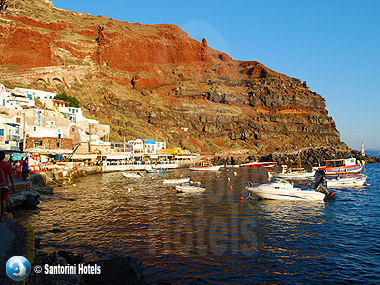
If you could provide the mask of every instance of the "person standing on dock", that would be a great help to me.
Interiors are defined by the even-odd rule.
[[[8,199],[9,180],[12,183],[12,189],[14,194],[15,192],[15,185],[13,177],[13,170],[10,164],[4,161],[5,156],[5,152],[4,151],[0,151],[0,168],[3,172],[4,176],[3,175],[5,182],[3,186],[1,182],[0,181],[1,188],[0,186],[1,198],[1,219],[0,221],[3,222],[5,217],[6,203],[7,199]],[[0,172],[0,179],[2,178]]]
[[[26,181],[29,175],[29,170],[28,157],[25,157],[22,163],[22,178],[25,182]]]

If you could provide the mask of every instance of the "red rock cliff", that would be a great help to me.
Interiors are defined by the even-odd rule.
[[[310,145],[343,145],[334,122],[325,109],[325,100],[299,80],[273,71],[256,61],[241,62],[233,60],[226,54],[208,47],[206,39],[198,43],[175,25],[145,25],[118,21],[99,16],[78,13],[55,8],[51,2],[40,0],[15,1],[15,5],[2,12],[0,19],[0,83],[54,91],[65,91],[79,99],[86,115],[90,115],[111,126],[113,140],[124,138],[147,137],[167,141],[170,146],[180,146],[188,149],[213,152],[222,151],[231,152],[241,150],[247,153],[261,153],[296,149]]]

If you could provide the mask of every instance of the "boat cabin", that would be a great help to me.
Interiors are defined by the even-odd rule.
[[[347,159],[343,159],[327,160],[325,161],[326,165],[326,167],[335,167],[352,166],[357,165],[356,158],[351,158]]]

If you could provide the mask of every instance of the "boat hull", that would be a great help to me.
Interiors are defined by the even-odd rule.
[[[268,176],[271,178],[273,177],[278,178],[286,178],[290,179],[295,178],[310,178],[315,176],[315,171],[311,172],[298,172],[282,173],[278,173],[268,172]]]
[[[241,164],[240,167],[273,167],[278,163],[274,162],[253,162],[251,163]]]
[[[341,187],[360,187],[364,185],[366,181],[367,177],[368,176],[365,176],[361,177],[339,177],[330,179],[326,179],[327,186],[328,188]]]
[[[138,173],[130,173],[124,172],[122,173],[124,177],[131,178],[138,178],[142,177],[142,175]]]
[[[220,171],[218,170],[222,167],[220,166],[192,166],[188,168],[192,171]]]
[[[187,186],[181,185],[175,185],[174,187],[177,192],[182,193],[189,193],[198,192],[202,192],[206,190],[206,188],[204,188],[197,186],[191,186],[185,185]]]
[[[159,169],[149,169],[151,170],[146,170],[147,173],[165,173],[165,170]]]
[[[185,183],[189,183],[190,179],[191,178],[185,178],[183,179],[168,179],[163,181],[164,184],[176,184]]]
[[[329,168],[329,167],[322,169],[324,171],[325,175],[329,175],[346,174],[355,173],[359,173],[362,171],[363,167],[364,166],[356,165],[358,166],[347,167],[343,167]]]
[[[293,187],[293,185],[289,183],[281,183],[271,182],[273,183],[264,184],[254,187],[247,187],[247,191],[252,194],[259,198],[263,199],[280,200],[284,200],[301,201],[299,200],[308,201],[324,201],[326,196],[324,193],[318,192],[311,189],[307,189],[307,190],[299,188]]]

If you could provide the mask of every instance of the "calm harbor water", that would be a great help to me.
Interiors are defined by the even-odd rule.
[[[48,252],[59,249],[64,249],[84,255],[86,261],[94,261],[118,254],[137,256],[143,260],[145,281],[149,283],[209,283],[226,284],[249,283],[346,283],[380,283],[380,164],[367,164],[366,169],[368,187],[334,190],[337,200],[326,202],[300,202],[257,200],[249,202],[244,188],[249,180],[259,184],[267,181],[267,169],[243,168],[227,168],[215,173],[191,172],[187,169],[169,171],[163,174],[146,174],[141,178],[126,178],[120,173],[111,173],[84,177],[77,180],[75,186],[55,188],[53,196],[44,196],[38,210],[23,214],[21,218],[31,224],[42,241],[42,249]],[[207,191],[196,194],[178,194],[169,186],[162,183],[163,179],[177,178],[181,175],[201,182]]]

